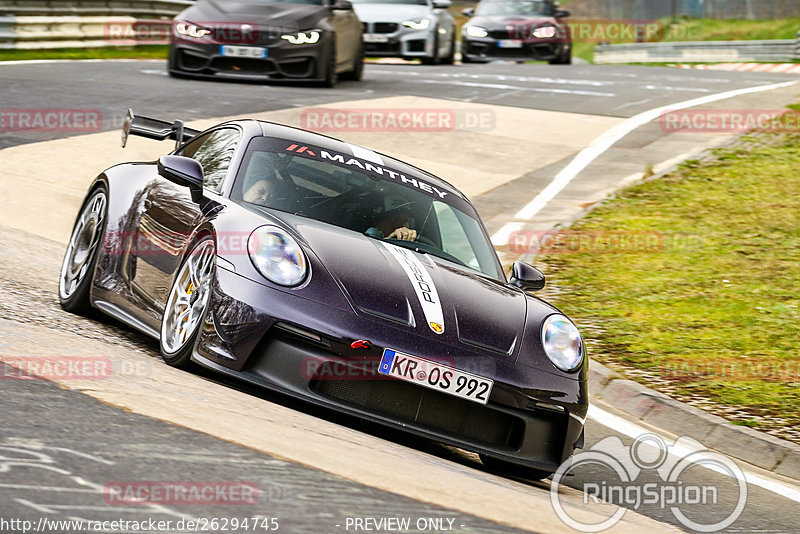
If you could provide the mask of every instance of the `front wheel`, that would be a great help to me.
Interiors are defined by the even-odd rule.
[[[337,55],[335,41],[335,36],[331,36],[332,44],[324,80],[322,83],[323,87],[331,88],[335,86],[338,81],[337,66]]]
[[[482,454],[479,456],[484,466],[488,469],[502,475],[507,475],[536,481],[545,479],[552,475],[551,472],[528,467],[512,463]]]
[[[108,205],[107,191],[104,186],[100,184],[84,204],[75,224],[63,261],[59,279],[59,298],[60,304],[64,310],[77,314],[86,315],[92,311],[89,294],[93,276],[105,230]]]
[[[340,78],[344,79],[356,81],[360,81],[363,77],[364,65],[364,51],[363,44],[361,44],[358,52],[354,60],[353,69],[343,74]]]
[[[456,42],[455,33],[451,37],[451,43],[449,48],[448,53],[441,61],[442,64],[450,65],[454,64],[455,60]]]
[[[162,357],[167,364],[177,367],[188,367],[195,342],[198,335],[209,304],[215,264],[216,252],[214,241],[210,236],[205,236],[194,243],[183,261],[170,291],[163,315],[160,336],[160,344]]]
[[[436,33],[434,38],[433,47],[433,55],[430,57],[425,57],[421,58],[421,62],[426,65],[435,65],[439,64],[440,60],[439,53],[439,46],[438,27],[434,30]]]

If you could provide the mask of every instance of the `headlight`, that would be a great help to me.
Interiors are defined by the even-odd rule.
[[[430,19],[422,18],[423,19],[406,20],[401,23],[405,26],[415,30],[423,30],[429,27],[431,22]]]
[[[297,286],[307,277],[308,265],[306,257],[298,243],[284,231],[274,226],[262,226],[253,231],[248,240],[248,251],[252,262],[258,271],[270,281],[285,286]]]
[[[569,372],[577,370],[583,362],[584,350],[580,333],[575,325],[564,316],[558,314],[547,317],[542,328],[542,344],[547,355],[554,365],[562,371]]]
[[[468,26],[465,32],[468,36],[478,38],[483,38],[488,36],[488,30],[482,27],[476,26]]]
[[[196,38],[202,38],[212,33],[210,29],[199,26],[199,25],[187,22],[176,22],[175,27],[175,32],[180,35]]]
[[[533,34],[536,38],[553,38],[556,34],[556,28],[553,26],[545,26],[534,29]]]
[[[318,42],[320,38],[320,32],[315,30],[308,31],[299,32],[281,35],[281,38],[295,45],[308,44],[314,44]]]

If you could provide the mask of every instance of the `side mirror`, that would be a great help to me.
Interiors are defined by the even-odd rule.
[[[445,9],[449,8],[452,4],[452,0],[433,0],[433,5],[434,9]]]
[[[512,272],[509,283],[526,291],[537,291],[545,288],[545,277],[543,273],[535,267],[524,262],[518,261],[512,266]]]
[[[561,9],[556,9],[554,17],[557,19],[566,18],[571,16],[571,12],[569,10]]]
[[[468,7],[470,8],[465,8],[462,12],[463,15],[467,17],[471,17],[474,16],[475,10],[473,7]]]
[[[157,163],[158,173],[165,178],[180,185],[189,187],[193,202],[199,202],[202,197],[203,185],[203,172],[202,165],[195,160],[184,156],[167,155],[159,158]]]
[[[353,11],[353,6],[350,0],[337,0],[332,4],[332,9],[336,10],[349,11]]]

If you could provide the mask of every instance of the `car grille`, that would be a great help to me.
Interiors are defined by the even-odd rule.
[[[373,24],[373,33],[394,33],[398,28],[398,23],[378,22]]]
[[[507,29],[502,30],[493,30],[489,32],[489,38],[501,40],[512,39],[512,33]]]
[[[409,422],[440,433],[494,447],[517,449],[520,443],[524,424],[521,419],[500,411],[469,401],[401,381],[400,380],[318,380],[311,383],[311,389],[318,394],[404,422]]]

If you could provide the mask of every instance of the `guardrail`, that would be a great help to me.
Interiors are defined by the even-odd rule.
[[[600,45],[595,49],[594,60],[597,64],[631,63],[690,62],[702,63],[725,62],[790,62],[800,59],[800,33],[797,40],[725,41],[670,42],[611,44]]]
[[[142,44],[160,44],[169,41],[169,20],[194,2],[188,0],[82,0],[74,1],[54,0],[24,1],[0,0],[0,49],[32,49],[97,47]]]

